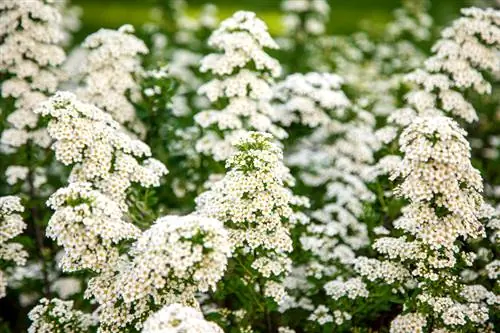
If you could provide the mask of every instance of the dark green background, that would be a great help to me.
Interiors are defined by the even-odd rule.
[[[137,27],[148,21],[150,9],[160,1],[152,0],[73,0],[72,3],[79,5],[83,10],[83,23],[82,30],[78,35],[76,41],[80,41],[87,35],[102,27],[111,28],[116,28],[125,23],[131,23]],[[330,33],[339,34],[347,34],[364,28],[363,22],[371,22],[371,32],[377,34],[385,22],[391,19],[392,11],[401,5],[400,0],[330,0],[331,9],[328,29]],[[279,8],[281,0],[217,0],[213,1],[195,0],[188,0],[189,14],[195,14],[202,4],[209,3],[216,4],[220,10],[220,18],[225,18],[237,10],[249,10],[254,11],[268,23],[272,32],[279,32],[281,25]],[[471,0],[436,0],[431,2],[431,14],[438,26],[443,25],[452,19],[458,16],[460,8],[470,5]]]

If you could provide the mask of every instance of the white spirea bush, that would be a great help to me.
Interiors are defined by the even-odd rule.
[[[182,333],[186,332],[193,333],[223,333],[222,329],[214,323],[205,320],[202,313],[191,307],[187,307],[181,304],[175,303],[164,307],[149,317],[145,323],[141,333],[163,333],[167,332],[176,333]]]
[[[292,242],[289,229],[293,222],[301,219],[300,213],[294,213],[293,206],[300,206],[305,204],[301,198],[296,198],[287,186],[290,176],[282,161],[282,150],[272,142],[272,135],[258,132],[249,132],[235,144],[236,152],[226,163],[227,172],[223,179],[213,184],[210,190],[200,195],[197,199],[197,213],[219,219],[229,231],[230,243],[236,258],[244,260],[250,258],[246,279],[254,280],[258,277],[263,277],[271,289],[266,289],[268,296],[273,297],[278,303],[283,298],[283,292],[276,292],[276,288],[283,289],[276,284],[269,284],[275,281],[280,281],[290,270],[291,262],[287,255],[292,251]]]
[[[383,269],[380,262],[363,258],[356,265],[357,271],[372,281],[381,280],[390,284],[397,282],[407,290],[417,287],[412,297],[405,305],[405,312],[414,313],[396,318],[390,332],[408,331],[418,326],[429,329],[458,329],[467,325],[485,326],[488,320],[488,307],[498,302],[492,293],[486,290],[483,296],[476,297],[473,293],[463,293],[472,286],[465,286],[453,271],[462,265],[472,266],[476,255],[467,251],[461,242],[466,242],[470,239],[485,237],[482,209],[484,203],[481,194],[483,188],[480,174],[470,163],[470,146],[465,138],[466,132],[452,119],[442,116],[425,116],[416,118],[404,131],[400,139],[400,148],[405,155],[393,177],[402,179],[402,183],[396,188],[396,193],[409,201],[408,206],[404,207],[402,216],[393,223],[395,227],[403,232],[402,236],[383,237],[376,240],[372,246],[389,261],[395,263],[399,269],[395,271],[386,270],[376,277],[373,272]]]
[[[73,301],[64,301],[57,299],[53,299],[49,300],[44,298],[29,312],[28,316],[32,323],[28,330],[28,333],[66,333],[70,332],[75,333],[85,333],[93,326],[95,326],[95,318],[88,314],[73,309]]]
[[[168,172],[165,166],[157,160],[151,157],[150,148],[143,142],[132,138],[121,130],[119,124],[113,120],[109,114],[92,105],[81,102],[73,94],[65,92],[59,92],[43,103],[35,111],[36,113],[49,118],[48,131],[50,135],[55,141],[53,146],[57,160],[66,165],[75,165],[70,176],[70,182],[90,182],[97,189],[117,203],[122,210],[126,210],[127,206],[125,201],[128,189],[135,183],[139,184],[143,187],[159,186],[161,177]]]
[[[20,243],[13,241],[13,238],[21,234],[26,227],[26,224],[20,215],[24,210],[19,197],[11,196],[5,196],[0,198],[0,266],[2,269],[0,269],[0,298],[5,297],[6,295],[7,281],[7,274],[3,269],[10,264],[13,263],[17,265],[25,265],[28,254]]]
[[[306,74],[301,74],[295,73],[288,76],[274,87],[274,94],[276,114],[276,118],[281,125],[288,127],[293,123],[297,123],[308,127],[313,128],[330,123],[332,116],[329,114],[334,110],[343,110],[352,104],[341,89],[343,83],[343,79],[335,74],[311,72]]]
[[[83,100],[93,104],[111,114],[114,120],[141,137],[145,135],[146,130],[137,117],[135,108],[133,103],[141,99],[139,79],[143,72],[140,56],[148,53],[148,49],[143,41],[133,35],[135,29],[130,25],[125,25],[116,30],[102,29],[86,38],[82,45],[83,49],[87,50],[86,58],[80,70],[83,80],[83,87],[77,90],[77,95]]]
[[[117,267],[117,272],[102,274],[92,279],[86,292],[86,296],[95,299],[100,306],[98,310],[100,323],[99,332],[120,332],[126,328],[140,329],[144,321],[153,311],[161,306],[177,302],[196,307],[195,293],[213,290],[226,269],[227,259],[232,254],[227,232],[218,220],[196,215],[187,216],[167,216],[160,218],[138,238],[129,251],[130,261],[124,259]]]
[[[214,78],[200,87],[198,93],[205,96],[214,104],[214,109],[205,110],[195,115],[195,121],[203,129],[204,135],[196,142],[196,148],[199,153],[211,156],[217,161],[226,160],[233,152],[232,144],[244,133],[248,131],[257,131],[270,133],[278,139],[286,138],[286,132],[271,121],[274,110],[271,104],[273,79],[280,75],[281,69],[279,62],[267,54],[264,49],[269,48],[274,49],[278,47],[268,32],[266,24],[250,12],[239,11],[221,23],[219,28],[213,32],[208,41],[208,45],[224,53],[211,53],[202,59],[200,68],[201,72],[209,72]]]
[[[61,23],[62,18],[55,3],[37,0],[26,2],[19,0],[5,0],[0,5],[0,41],[0,71],[6,74],[8,78],[2,82],[2,98],[15,98],[14,111],[8,115],[7,120],[10,127],[3,131],[0,140],[2,151],[12,153],[30,141],[43,148],[47,148],[51,141],[44,128],[38,126],[38,115],[33,112],[34,107],[45,99],[47,95],[55,92],[61,79],[62,74],[58,68],[65,59],[65,53],[59,45],[63,38]]]
[[[423,114],[448,113],[454,117],[460,118],[468,122],[476,121],[478,117],[473,106],[464,96],[464,92],[467,88],[479,94],[491,93],[491,85],[481,72],[487,71],[492,73],[500,71],[500,63],[498,59],[500,40],[500,17],[498,11],[491,9],[468,8],[462,10],[463,17],[454,21],[452,25],[442,31],[441,38],[432,48],[434,55],[426,60],[423,68],[417,70],[407,75],[407,80],[416,84],[418,88],[411,91],[406,97],[410,107],[413,111],[403,108],[391,116],[390,120],[405,126],[411,121],[412,117],[407,115]]]

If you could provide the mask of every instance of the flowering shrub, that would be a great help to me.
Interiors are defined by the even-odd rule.
[[[201,333],[389,332],[394,333],[494,332],[498,331],[500,211],[498,80],[500,69],[500,12],[492,8],[468,7],[438,34],[426,0],[405,1],[377,36],[366,22],[363,30],[347,36],[331,35],[329,21],[337,15],[326,0],[282,0],[283,26],[276,35],[255,13],[241,10],[219,22],[217,6],[207,4],[194,12],[183,0],[165,1],[152,9],[150,22],[139,28],[126,24],[117,29],[100,29],[75,44],[81,11],[64,0],[5,0],[0,5],[0,169],[5,176],[0,178],[0,332]]]

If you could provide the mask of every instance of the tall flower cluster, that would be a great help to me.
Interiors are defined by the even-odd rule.
[[[288,256],[292,249],[292,241],[289,228],[305,216],[294,212],[293,207],[304,205],[303,200],[294,196],[287,186],[290,176],[282,161],[282,151],[272,141],[272,135],[258,132],[250,132],[235,144],[236,152],[226,163],[228,170],[223,179],[213,184],[210,190],[197,197],[197,210],[199,214],[220,219],[229,231],[230,243],[237,261],[245,270],[244,279],[254,283],[259,279],[265,278],[265,285],[260,286],[265,296],[272,297],[279,303],[284,296],[282,287],[277,284],[290,270],[291,262]]]
[[[233,152],[232,144],[245,132],[252,130],[270,133],[279,139],[286,137],[286,132],[271,122],[274,110],[270,103],[273,79],[280,75],[281,69],[278,61],[267,54],[263,48],[277,49],[277,45],[268,33],[266,24],[256,17],[255,13],[239,11],[230,18],[222,22],[209,38],[208,45],[224,53],[211,53],[202,59],[200,70],[204,72],[210,72],[214,77],[211,81],[201,86],[198,91],[200,95],[206,95],[214,105],[219,107],[198,113],[195,117],[196,122],[203,129],[204,135],[196,142],[196,148],[200,153],[211,156],[218,162],[227,159]]]
[[[119,124],[112,119],[111,115],[92,105],[81,102],[73,94],[65,92],[59,92],[42,104],[34,112],[43,116],[49,117],[48,131],[51,137],[56,141],[53,146],[57,160],[66,165],[75,165],[70,176],[70,182],[90,182],[94,187],[117,203],[121,210],[126,210],[127,206],[126,201],[127,191],[135,182],[144,187],[159,186],[161,177],[167,173],[166,167],[159,161],[150,157],[151,153],[150,148],[143,142],[132,138],[120,130]]]
[[[54,3],[37,0],[26,2],[15,0],[6,0],[0,6],[0,16],[2,22],[0,26],[0,71],[6,75],[6,79],[2,83],[2,98],[14,98],[13,110],[6,119],[10,127],[3,131],[0,140],[2,152],[13,153],[29,142],[42,148],[47,148],[51,141],[44,128],[40,127],[38,121],[40,117],[32,111],[37,104],[45,99],[47,95],[55,92],[63,75],[58,68],[65,59],[65,53],[59,45],[63,38],[61,23],[62,19],[57,7]],[[20,175],[27,179],[27,173]]]
[[[181,333],[185,332],[200,333],[223,333],[222,329],[214,323],[205,320],[202,313],[193,308],[184,306],[182,304],[174,303],[163,308],[149,317],[144,326],[142,333],[160,333],[164,332]]]
[[[28,254],[20,243],[13,242],[12,239],[21,234],[26,227],[26,225],[19,213],[24,212],[24,207],[21,205],[20,198],[13,196],[0,197],[0,266],[2,269],[11,262],[13,262],[17,265],[24,265]],[[7,274],[2,270],[0,270],[0,298],[5,297],[7,284]]]
[[[176,303],[198,307],[194,293],[213,290],[225,271],[228,258],[231,254],[227,232],[218,220],[196,215],[187,216],[168,216],[160,218],[138,238],[129,251],[130,261],[123,258],[117,267],[117,271],[99,275],[92,279],[86,292],[86,297],[95,299],[100,306],[98,310],[100,323],[100,332],[120,332],[124,329],[134,327],[139,330],[147,318],[156,310],[165,305]],[[145,330],[154,329],[156,319],[152,319]]]
[[[28,333],[65,333],[69,332],[78,333],[86,333],[91,327],[95,325],[95,318],[88,314],[73,309],[73,301],[64,301],[57,299],[50,300],[43,298],[36,307],[35,307],[29,312],[28,316],[32,323],[28,330]]]
[[[376,259],[368,260],[362,257],[355,268],[370,281],[381,280],[391,284],[396,282],[408,289],[419,287],[414,295],[405,305],[405,312],[414,313],[410,316],[419,317],[419,329],[459,329],[465,325],[485,326],[488,320],[488,306],[498,303],[493,294],[480,285],[465,285],[454,272],[457,267],[473,265],[476,255],[460,244],[472,239],[485,237],[484,227],[482,223],[484,203],[481,194],[483,188],[480,173],[470,164],[470,147],[465,137],[466,133],[452,119],[442,116],[424,116],[416,118],[404,131],[400,139],[401,150],[406,155],[393,176],[403,179],[396,192],[409,201],[409,205],[404,208],[402,217],[395,221],[394,227],[402,231],[403,235],[399,237],[383,237],[376,240],[373,247],[389,261],[397,269],[391,272],[387,270]],[[397,318],[393,323],[391,332],[407,331],[414,321],[407,314]]]
[[[138,102],[141,96],[139,78],[143,71],[139,56],[148,53],[148,49],[143,41],[133,35],[135,29],[130,25],[125,25],[116,30],[102,29],[86,38],[82,45],[88,51],[85,61],[80,70],[83,77],[83,87],[77,90],[78,96],[83,100],[93,104],[111,114],[114,120],[121,124],[139,136],[144,136],[146,130],[137,118],[134,103]]]
[[[468,8],[462,10],[462,17],[454,21],[452,25],[442,31],[441,38],[432,48],[434,55],[425,61],[424,68],[415,70],[406,77],[408,81],[416,84],[419,89],[414,89],[406,96],[410,109],[404,108],[392,115],[392,120],[404,126],[409,123],[409,119],[417,114],[425,114],[448,113],[452,116],[460,118],[468,122],[472,122],[478,119],[476,112],[471,103],[466,100],[463,94],[463,90],[470,89],[480,94],[491,93],[491,85],[483,75],[483,71],[498,72],[500,67],[498,56],[500,41],[498,10],[490,9]]]

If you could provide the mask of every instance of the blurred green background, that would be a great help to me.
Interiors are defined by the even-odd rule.
[[[137,27],[148,21],[151,9],[162,0],[75,0],[71,2],[83,8],[83,22],[82,30],[76,37],[78,43],[87,35],[102,27],[111,28],[116,28],[125,23],[130,23]],[[363,23],[368,21],[372,24],[371,33],[377,34],[386,21],[391,19],[392,11],[401,5],[401,0],[330,0],[331,11],[330,15],[329,32],[336,34],[347,34],[363,28]],[[235,10],[247,10],[254,11],[267,22],[273,33],[279,32],[281,26],[280,11],[280,0],[188,0],[189,13],[194,15],[204,3],[213,3],[219,7],[219,15],[221,19],[230,16]],[[438,26],[443,25],[457,16],[460,8],[470,5],[471,0],[433,0],[431,4],[431,14]]]

